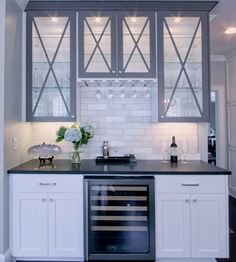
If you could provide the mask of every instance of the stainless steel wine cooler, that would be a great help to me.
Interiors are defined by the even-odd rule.
[[[153,177],[133,177],[119,176],[110,178],[104,177],[85,177],[84,183],[85,189],[85,250],[86,260],[155,260],[155,226],[154,193],[154,181]]]

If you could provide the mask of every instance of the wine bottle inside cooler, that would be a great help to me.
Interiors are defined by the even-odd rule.
[[[177,145],[175,141],[175,137],[173,135],[172,140],[172,142],[170,146],[170,162],[175,163],[177,163],[178,159],[177,154]]]

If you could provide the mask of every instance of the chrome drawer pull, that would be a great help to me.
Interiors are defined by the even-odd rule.
[[[42,186],[56,186],[57,183],[41,183],[40,181],[39,185]]]
[[[182,186],[199,186],[199,183],[189,184],[182,183]]]

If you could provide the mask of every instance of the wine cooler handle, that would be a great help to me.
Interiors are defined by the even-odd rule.
[[[88,224],[88,193],[89,195],[88,188],[88,181],[85,181],[85,217],[84,215],[85,221],[85,258],[88,262],[88,254],[89,256],[88,251],[88,229],[89,231]]]

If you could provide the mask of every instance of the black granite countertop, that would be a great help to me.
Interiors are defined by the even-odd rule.
[[[39,160],[31,160],[16,167],[8,171],[8,173],[13,174],[60,174],[91,175],[97,174],[104,175],[114,174],[123,175],[127,174],[160,175],[177,174],[204,175],[229,175],[232,173],[230,171],[223,169],[207,163],[203,161],[196,161],[198,160],[188,161],[187,165],[180,162],[176,164],[167,163],[163,163],[157,160],[137,160],[137,163],[123,164],[96,164],[96,160],[84,160],[79,164],[72,164],[70,160],[62,159],[64,160],[54,160],[52,165],[39,165]]]

